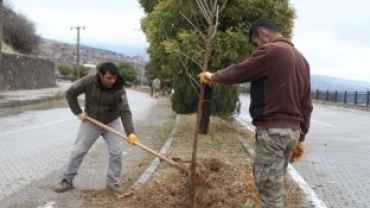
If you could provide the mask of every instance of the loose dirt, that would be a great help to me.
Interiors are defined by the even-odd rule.
[[[252,144],[254,140],[254,135],[250,132],[240,127],[236,127],[230,122],[213,117],[210,124],[210,131],[208,135],[200,135],[198,143],[196,193],[196,208],[224,208],[228,207],[239,208],[260,208],[261,204],[258,195],[257,190],[254,184],[252,172],[252,161],[250,157],[241,145],[241,141],[244,137]],[[111,208],[115,207],[128,208],[186,208],[190,207],[190,176],[162,162],[148,183],[136,190],[128,188],[121,194],[116,196],[111,193],[103,192],[86,192],[84,197],[85,201],[84,207],[102,207]],[[183,162],[190,161],[195,123],[196,118],[195,115],[182,115],[180,124],[173,143],[167,155],[170,158],[177,158],[177,161]],[[293,183],[287,179],[285,203],[287,208],[297,208],[301,197]],[[135,181],[126,181],[122,183],[126,187]]]

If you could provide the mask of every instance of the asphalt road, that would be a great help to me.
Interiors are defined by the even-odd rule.
[[[33,182],[44,178],[53,171],[60,171],[66,163],[76,136],[78,127],[80,121],[72,114],[65,101],[60,101],[51,105],[50,103],[33,106],[28,106],[23,108],[3,109],[0,118],[0,208],[4,205],[2,201],[10,195],[16,193]],[[151,109],[158,101],[151,98],[147,94],[129,90],[127,90],[129,101],[133,116],[135,126],[139,125],[138,122],[146,119]],[[90,182],[86,188],[97,188],[93,186],[100,186],[100,184]],[[104,141],[101,139],[93,146],[96,148]],[[106,167],[98,167],[105,172],[106,172]],[[94,153],[89,156],[94,158]],[[87,171],[95,171],[94,168]],[[44,202],[41,198],[39,202]],[[51,185],[49,189],[54,188]],[[100,180],[104,183],[104,179]]]
[[[319,105],[315,104],[311,122],[311,128],[305,143],[306,154],[303,160],[293,165],[295,168],[317,194],[320,199],[324,201],[327,207],[370,207],[370,201],[367,197],[370,193],[370,127],[370,113],[342,108]],[[79,121],[70,111],[64,102],[51,105],[34,107],[25,111],[19,108],[4,112],[3,108],[0,114],[0,206],[14,200],[8,195],[21,196],[26,198],[27,194],[15,194],[28,185],[45,177],[55,171],[59,172],[67,160],[76,135]],[[151,98],[146,94],[133,91],[128,91],[130,105],[133,112],[135,126],[140,125],[138,122],[146,119],[152,106],[156,104],[157,100]],[[241,95],[242,104],[240,118],[245,121],[250,121],[248,110],[249,102],[249,96]],[[88,188],[102,185],[98,183],[82,183]],[[95,154],[89,154],[94,162]],[[80,171],[92,171],[90,163],[90,168]],[[47,189],[52,189],[54,185],[48,185]],[[11,207],[28,207],[23,206],[12,205]],[[96,163],[96,167],[105,170]],[[46,201],[40,197],[39,202]],[[95,147],[100,147],[98,142]],[[49,180],[55,180],[54,176]],[[95,173],[90,174],[93,178]],[[45,187],[39,189],[45,190]]]
[[[337,208],[346,207],[350,208],[365,207],[370,207],[370,200],[368,196],[370,195],[370,113],[362,111],[345,108],[314,104],[314,108],[311,120],[311,127],[305,142],[306,153],[303,160],[294,164],[294,168],[296,169],[327,207],[333,207]],[[250,122],[248,110],[250,100],[248,95],[242,95],[240,99],[242,104],[240,118],[245,121]]]

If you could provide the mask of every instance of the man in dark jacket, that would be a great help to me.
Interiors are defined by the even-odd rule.
[[[303,143],[305,136],[308,132],[312,108],[309,65],[306,60],[288,39],[283,37],[278,31],[274,23],[268,19],[258,19],[249,27],[249,35],[250,41],[256,48],[252,55],[244,61],[238,64],[234,64],[225,69],[220,70],[213,74],[209,72],[202,72],[199,76],[202,83],[207,84],[214,82],[226,84],[233,84],[247,82],[251,82],[251,95],[250,114],[253,120],[252,122],[256,127],[256,142],[254,164],[254,176],[255,182],[260,194],[263,208],[284,208],[284,178],[289,160],[295,161],[303,154],[292,154],[292,149],[294,153],[303,153],[297,150],[303,151]]]
[[[95,75],[86,76],[76,82],[70,87],[66,93],[66,97],[71,110],[80,120],[84,121],[87,115],[101,122],[118,131],[123,131],[122,124],[128,137],[128,143],[132,145],[137,141],[134,131],[132,116],[128,103],[123,79],[118,73],[116,66],[110,62],[105,62],[98,66],[99,72]],[[121,160],[123,148],[122,139],[113,133],[105,130],[89,122],[81,122],[78,133],[77,138],[68,163],[63,173],[63,177],[55,189],[56,192],[63,192],[73,188],[73,180],[76,175],[84,157],[90,148],[95,142],[99,136],[102,136],[108,145],[109,155],[109,162],[107,180],[107,187],[117,192],[121,191],[120,178],[122,165]],[[77,98],[81,93],[85,93],[85,107],[84,112],[79,105]]]

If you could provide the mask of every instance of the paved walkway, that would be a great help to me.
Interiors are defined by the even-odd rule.
[[[52,88],[35,89],[23,90],[16,90],[0,91],[0,108],[25,105],[41,102],[55,98],[60,97],[64,97],[64,92],[70,87],[72,83],[70,82],[57,82],[57,86]]]
[[[327,207],[344,208],[361,208],[370,207],[370,200],[368,196],[370,195],[370,141],[370,113],[356,110],[346,109],[315,104],[313,116],[311,122],[311,129],[306,140],[306,155],[301,162],[294,164],[294,166],[306,180],[312,188],[325,203]]]
[[[47,202],[55,202],[58,208],[79,208],[82,203],[82,196],[85,190],[94,189],[98,190],[105,189],[105,179],[108,156],[106,145],[100,138],[86,156],[74,183],[77,189],[61,194],[54,193],[53,189],[60,176],[62,167],[66,162],[77,132],[78,119],[72,114],[66,105],[64,108],[32,112],[26,112],[19,115],[0,117],[0,128],[2,123],[7,127],[0,130],[0,175],[5,177],[0,178],[0,208],[35,208]],[[151,148],[158,146],[160,139],[159,134],[156,130],[161,128],[165,122],[174,119],[174,114],[171,110],[169,99],[151,99],[148,94],[135,91],[127,90],[129,102],[132,107],[135,129],[141,142]],[[123,154],[123,178],[133,168],[139,166],[141,162],[147,155],[146,151],[125,144],[126,148]],[[17,97],[23,100],[27,98],[38,99],[43,99],[45,95],[54,96],[54,92],[64,91],[66,86],[62,86],[57,89],[48,89],[32,90],[33,94],[29,90],[15,91],[6,93],[10,97]],[[11,126],[12,123],[21,125]],[[168,110],[163,111],[163,106]],[[0,108],[0,112],[6,109]]]
[[[368,197],[370,194],[370,142],[370,113],[362,111],[337,107],[314,104],[314,110],[312,115],[310,132],[307,136],[305,143],[305,155],[303,159],[293,165],[309,186],[325,204],[329,208],[361,208],[370,207],[370,200]],[[248,108],[249,104],[249,96],[241,96],[242,108],[241,118],[249,118]]]

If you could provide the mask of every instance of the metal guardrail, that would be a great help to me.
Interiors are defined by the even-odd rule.
[[[345,92],[322,90],[314,90],[316,91],[312,91],[311,96],[312,94],[312,99],[322,101],[338,103],[342,103],[346,105],[365,106],[370,106],[370,91],[343,91]],[[249,87],[239,86],[238,88],[238,92],[241,93],[250,93],[250,89]]]
[[[348,105],[367,106],[369,106],[370,102],[370,91],[364,92],[354,91],[356,92],[347,91],[341,92],[335,91],[333,92],[328,90],[324,91],[317,90],[312,92],[312,99],[330,102],[341,103]]]

